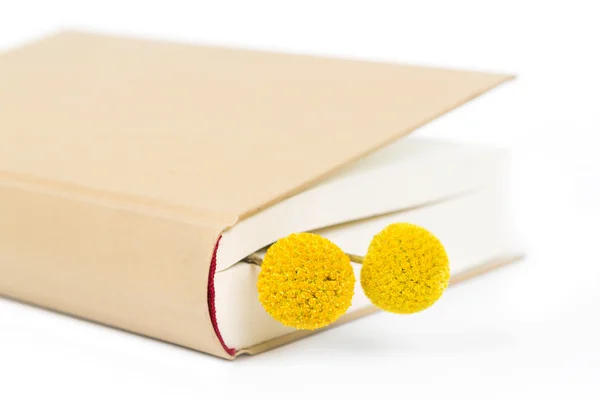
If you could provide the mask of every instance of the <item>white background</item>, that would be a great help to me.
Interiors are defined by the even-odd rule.
[[[7,49],[62,27],[76,27],[170,39],[419,64],[516,73],[520,78],[435,122],[415,134],[489,143],[510,147],[514,153],[514,192],[515,220],[526,244],[529,259],[515,266],[449,290],[437,305],[423,314],[401,317],[382,313],[312,337],[265,354],[229,362],[162,343],[0,299],[0,399],[43,398],[84,399],[200,399],[209,397],[345,398],[352,394],[372,398],[551,398],[600,399],[600,233],[600,57],[600,12],[596,1],[399,1],[239,1],[117,1],[0,1],[0,49]]]

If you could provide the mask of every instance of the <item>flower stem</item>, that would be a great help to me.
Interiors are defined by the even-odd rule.
[[[255,265],[260,266],[262,265],[263,259],[259,256],[256,254],[251,254],[243,259],[242,261],[251,264]],[[346,253],[346,254],[350,259],[350,261],[355,263],[362,264],[364,260],[363,256],[356,255],[354,254]]]

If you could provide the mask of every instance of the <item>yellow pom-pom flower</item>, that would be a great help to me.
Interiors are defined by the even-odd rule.
[[[349,258],[341,249],[327,239],[315,234],[307,233],[290,235],[278,241],[269,248],[263,260],[257,283],[259,299],[265,310],[276,320],[287,326],[299,329],[313,330],[327,326],[343,315],[350,306],[354,292],[355,278]]]
[[[404,314],[419,312],[433,305],[441,296],[448,285],[450,276],[449,261],[444,247],[436,237],[424,228],[408,223],[397,223],[388,226],[373,238],[363,262],[361,273],[361,284],[364,292],[374,305],[384,310],[395,313]]]

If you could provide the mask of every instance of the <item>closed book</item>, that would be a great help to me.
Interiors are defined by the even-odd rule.
[[[480,160],[487,153],[449,147],[439,143],[409,142],[404,137],[424,124],[508,80],[511,76],[478,72],[359,61],[155,41],[78,32],[62,32],[0,55],[0,295],[229,359],[253,347],[257,352],[278,344],[273,335],[283,337],[291,333],[281,329],[231,340],[244,348],[228,345],[218,323],[222,316],[232,338],[241,323],[227,309],[227,298],[235,305],[234,288],[217,278],[244,269],[243,259],[293,231],[339,230],[342,223],[356,222],[352,236],[360,237],[370,219],[397,214],[429,203],[433,207],[481,189],[480,183],[494,177],[495,164]],[[394,184],[398,176],[423,190],[409,192]],[[423,163],[422,156],[439,150],[439,163]],[[357,197],[348,207],[339,207],[341,193]],[[249,285],[255,276],[234,278]],[[391,164],[384,150],[394,146]]]

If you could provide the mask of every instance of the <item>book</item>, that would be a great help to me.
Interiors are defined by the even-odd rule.
[[[354,175],[353,170],[365,157],[394,143],[426,123],[514,77],[501,74],[318,57],[120,37],[84,32],[63,31],[0,55],[0,295],[232,360],[237,352],[225,343],[218,327],[216,300],[228,294],[215,292],[215,276],[289,229],[322,229],[340,219],[359,220],[385,210],[433,200],[448,194],[442,178],[434,185],[424,185],[421,199],[405,192],[395,206],[373,196],[346,215],[333,215],[332,208],[318,214],[322,204],[312,205],[305,228],[296,225],[294,213],[281,211],[300,198],[306,206],[317,184],[328,185],[331,196],[345,187],[338,174]],[[428,173],[445,173],[431,168]],[[412,151],[401,157],[409,159]]]

